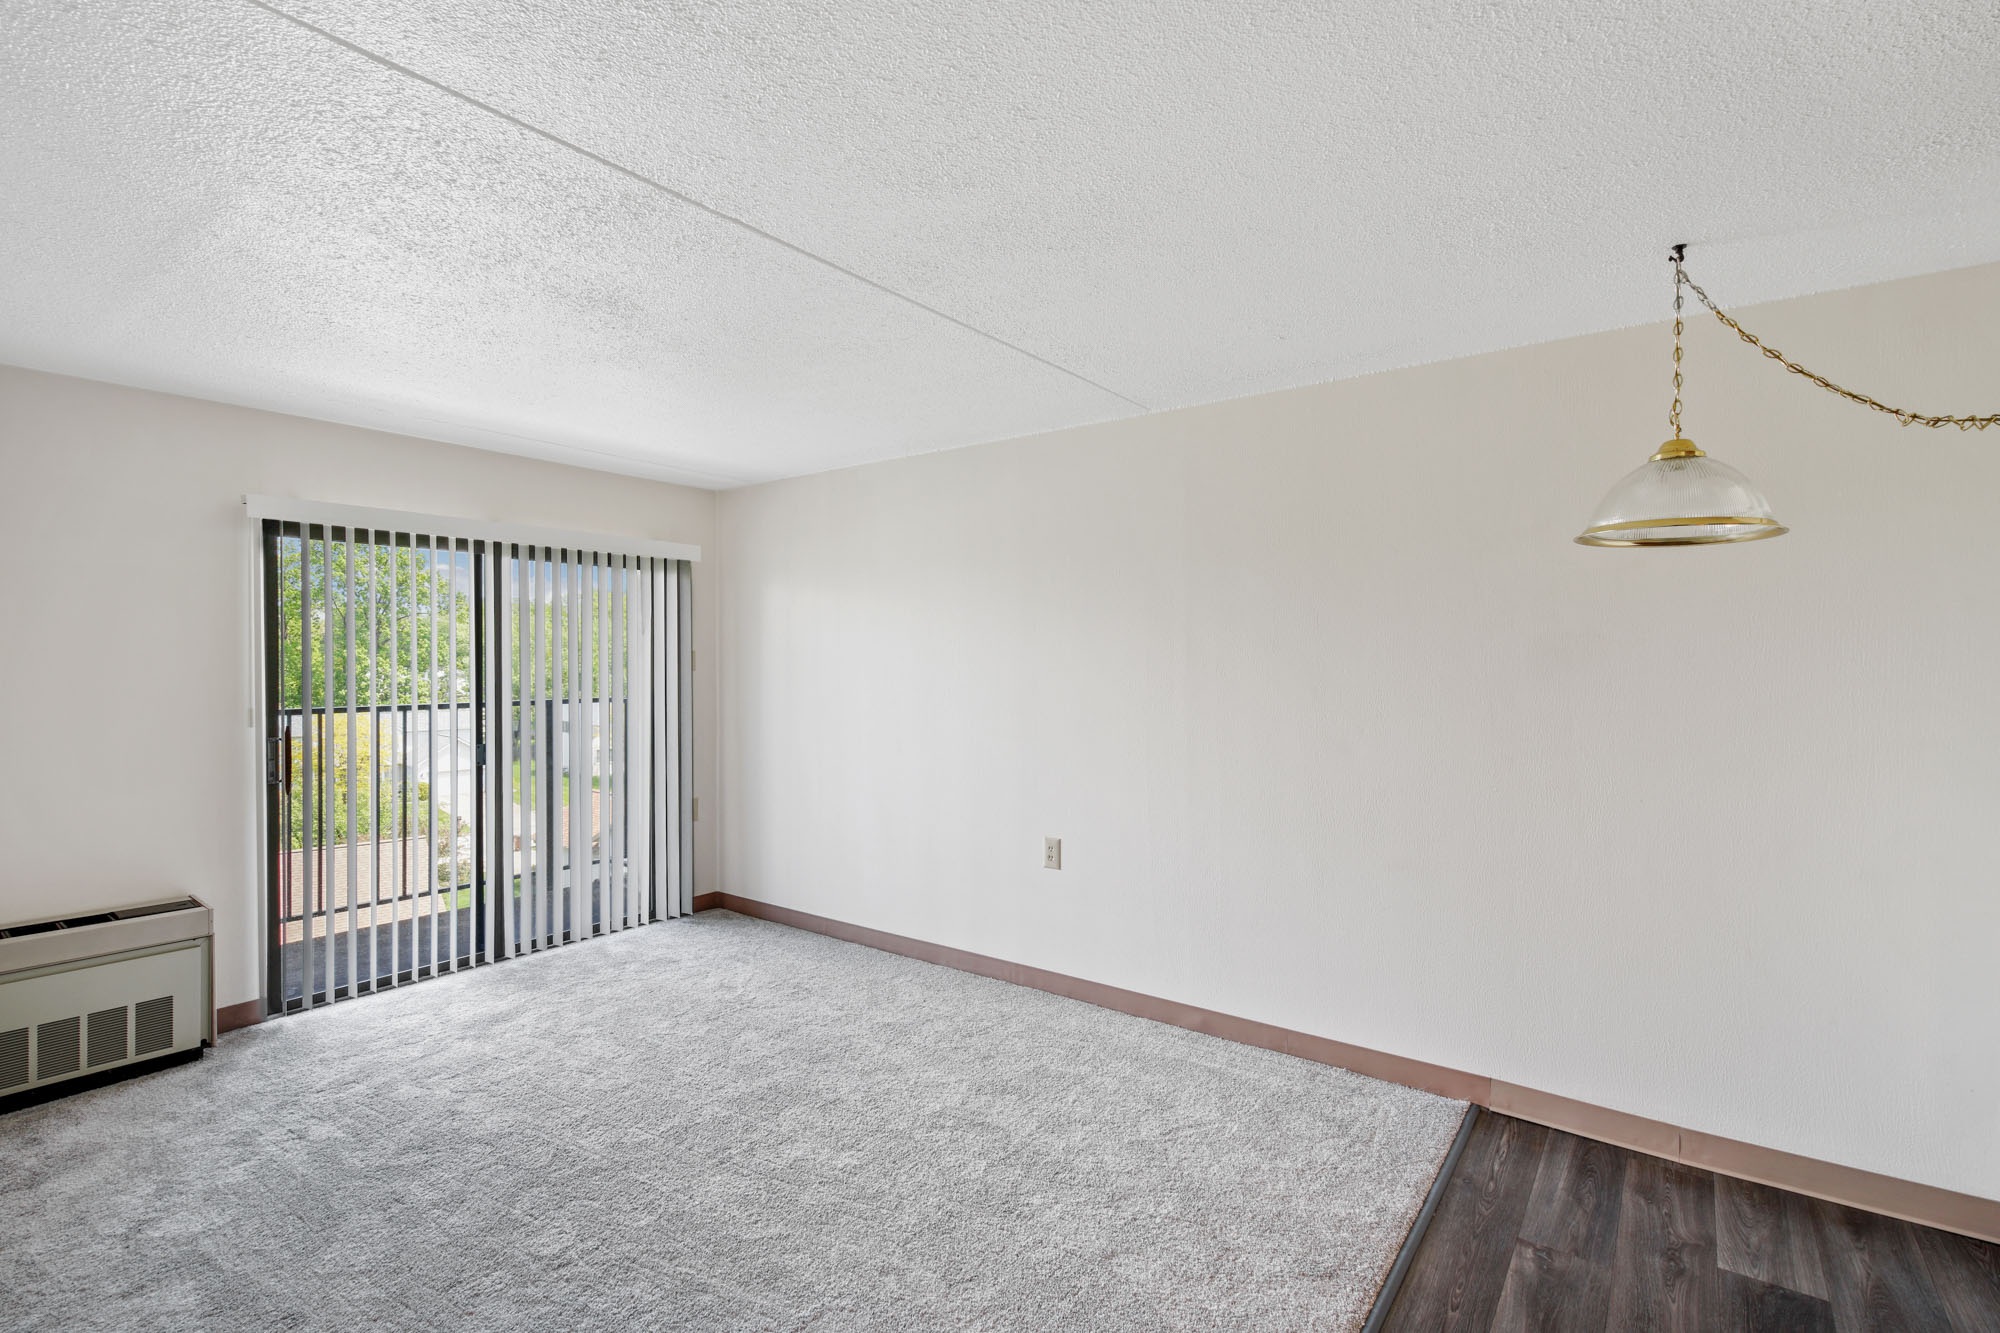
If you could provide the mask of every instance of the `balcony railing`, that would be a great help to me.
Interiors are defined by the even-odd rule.
[[[440,702],[348,708],[341,706],[277,709],[280,737],[269,756],[282,807],[274,909],[286,959],[283,987],[288,1008],[302,999],[303,941],[311,939],[314,977],[340,995],[353,993],[349,954],[363,992],[482,960],[482,873],[491,873],[495,849],[481,847],[485,782],[472,702]],[[502,777],[503,797],[512,807],[510,847],[500,850],[510,891],[503,900],[504,931],[526,936],[524,888],[535,871],[567,875],[572,868],[569,777],[553,770],[523,775],[517,762]],[[588,933],[596,933],[602,917],[604,794],[595,776],[584,821],[588,842],[584,899],[589,905]],[[512,753],[521,754],[521,721],[539,715],[548,738],[567,734],[570,712],[588,707],[593,732],[603,721],[606,699],[514,701]],[[539,910],[557,913],[565,940],[577,934],[562,897],[552,895]],[[530,784],[539,837],[524,836],[526,784]],[[304,772],[309,717],[314,781]],[[303,802],[311,795],[310,841]]]

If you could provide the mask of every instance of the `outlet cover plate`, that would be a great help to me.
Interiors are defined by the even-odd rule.
[[[1043,864],[1045,869],[1056,870],[1061,870],[1061,839],[1056,837],[1044,837],[1044,860]]]

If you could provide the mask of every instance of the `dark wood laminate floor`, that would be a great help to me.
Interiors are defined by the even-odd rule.
[[[1893,1330],[2000,1333],[2000,1247],[1653,1158],[1488,1112],[1473,1130],[1389,1315],[1384,1333],[1533,1329],[1554,1333],[1622,1333],[1644,1330],[1858,1333]]]

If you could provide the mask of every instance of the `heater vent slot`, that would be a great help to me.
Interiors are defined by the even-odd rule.
[[[0,1092],[27,1083],[29,1078],[29,1028],[24,1027],[0,1033]]]
[[[169,995],[139,1002],[135,1008],[134,1056],[141,1056],[172,1047],[174,1038],[173,996]]]
[[[35,1077],[40,1081],[77,1072],[80,1066],[81,1048],[81,1017],[71,1017],[36,1025]]]
[[[90,1013],[87,1024],[87,1065],[93,1068],[127,1059],[128,1054],[128,1007],[120,1006]]]

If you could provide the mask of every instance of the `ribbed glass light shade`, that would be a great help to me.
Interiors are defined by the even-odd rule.
[[[1675,440],[1613,487],[1595,511],[1587,529],[1575,539],[1580,544],[1600,546],[1664,546],[1737,542],[1783,535],[1788,529],[1776,522],[1769,503],[1740,472],[1702,453],[1686,440]]]

